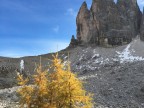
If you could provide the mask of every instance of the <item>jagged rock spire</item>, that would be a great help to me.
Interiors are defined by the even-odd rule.
[[[72,35],[70,45],[69,43],[69,48],[74,47],[77,45],[78,45],[78,43],[77,38],[76,40],[74,35]]]
[[[82,35],[85,37],[87,37],[88,33],[89,32],[85,33],[84,31],[89,31],[88,28],[88,20],[90,17],[90,12],[87,6],[87,3],[85,1],[81,4],[83,5],[81,6],[76,19],[77,25],[77,38],[79,42],[82,41],[80,40],[84,38],[81,38],[81,34]],[[87,40],[87,38],[85,39],[83,40]]]
[[[78,42],[82,43],[91,44],[103,45],[104,43],[114,45],[120,45],[127,42],[127,43],[131,42],[129,41],[138,34],[140,30],[141,17],[141,13],[137,4],[137,0],[118,0],[116,4],[115,5],[114,0],[93,0],[92,3],[91,9],[89,10],[87,6],[86,1],[84,1],[81,7],[77,16],[76,23],[77,21],[77,38]]]
[[[137,4],[137,0],[132,0],[133,5],[134,4]]]
[[[143,40],[144,42],[144,6],[143,8],[143,13],[141,21],[140,36],[141,40]]]
[[[81,6],[79,11],[78,14],[77,18],[80,17],[84,17],[89,11],[87,5],[88,4],[84,1]]]
[[[144,6],[143,8],[143,16],[144,14]]]
[[[84,9],[88,10],[87,4],[86,1],[84,1],[81,6],[80,9],[80,11],[83,11]]]
[[[123,4],[124,5],[125,4],[130,5],[137,6],[137,0],[118,0],[117,3],[119,4]]]

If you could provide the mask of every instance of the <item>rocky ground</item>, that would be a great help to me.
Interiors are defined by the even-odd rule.
[[[87,79],[86,80],[87,84],[86,85],[86,89],[91,92],[95,94],[94,99],[94,101],[109,108],[144,108],[144,67],[143,69],[144,62],[136,62],[132,63],[119,64],[108,66],[107,65],[102,68],[99,70],[92,73],[93,75],[91,78]]]
[[[94,94],[94,102],[96,103],[95,108],[144,108],[144,70],[143,65],[144,67],[144,62],[142,61],[140,62],[126,63],[124,64],[106,65],[102,68],[98,69],[100,70],[85,73],[84,75],[80,75],[80,79],[85,81],[86,82],[85,87],[88,91]],[[12,87],[14,88],[5,89],[1,89],[0,92],[0,103],[1,107],[0,108],[18,108],[19,106],[18,101],[19,99],[17,94],[15,91],[20,87]]]
[[[84,47],[80,46],[73,49],[68,49],[61,51],[59,56],[64,60],[64,63],[66,63],[68,59],[68,57],[71,62],[71,66],[73,71],[78,74],[78,77],[86,82],[85,86],[86,90],[94,94],[94,102],[96,103],[95,108],[144,108],[144,52],[144,43],[139,40],[141,39],[137,38],[130,43],[130,44],[122,46],[111,48],[105,48],[89,46],[90,47]],[[18,102],[19,98],[15,91],[18,87],[16,86],[11,88],[7,88],[13,86],[16,84],[7,85],[6,87],[2,80],[0,80],[1,88],[5,88],[0,90],[0,108],[15,108],[19,107]],[[9,63],[10,65],[14,61],[16,67],[20,66],[20,60],[24,60],[25,64],[24,62],[25,69],[22,73],[26,74],[24,75],[32,74],[34,69],[34,62],[38,63],[39,61],[39,56],[37,57],[29,57],[19,58],[15,60],[10,60]],[[15,72],[5,71],[6,72],[1,72],[0,78],[9,82],[14,79],[15,79]],[[49,59],[51,58],[51,55],[47,54],[49,55],[42,55],[42,63],[44,67],[50,63]],[[6,64],[6,58],[5,58],[0,64],[2,64],[4,60]],[[70,54],[69,58],[68,55],[68,51]],[[30,67],[31,66],[31,70],[28,70]]]
[[[18,94],[17,95],[16,90],[20,87],[14,87],[10,88],[2,89],[0,91],[0,108],[19,108],[19,102],[18,104],[19,99]]]

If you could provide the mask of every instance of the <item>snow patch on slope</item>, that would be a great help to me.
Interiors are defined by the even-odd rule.
[[[95,75],[89,75],[81,77],[79,77],[80,80],[84,80],[92,78],[98,78],[97,74],[93,74]]]
[[[144,60],[144,55],[143,57],[144,49],[143,51],[144,45],[144,43],[140,41],[140,39],[139,38],[135,38],[130,44],[113,48],[107,48],[95,47],[97,48],[90,47],[82,49],[80,48],[75,50],[74,54],[70,56],[73,56],[71,57],[73,61],[72,60],[72,65],[76,72],[79,72],[86,73],[90,71],[94,71],[99,70],[99,68],[107,67],[108,66],[112,66],[121,63],[127,63],[131,62],[142,61]]]
[[[121,52],[116,51],[120,60],[120,63],[129,62],[140,61],[144,60],[144,58],[139,56],[134,56],[130,53],[133,52],[135,52],[134,49],[130,50],[131,44],[131,43]]]

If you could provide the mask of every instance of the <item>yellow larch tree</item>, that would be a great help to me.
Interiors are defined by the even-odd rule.
[[[83,87],[83,85],[82,81],[79,80],[75,74],[71,72],[70,65],[69,61],[66,66],[62,63],[62,60],[58,59],[58,53],[57,55],[53,57],[52,65],[53,71],[53,73],[51,77],[52,78],[53,86],[56,85],[55,93],[58,94],[56,97],[57,108],[91,108],[92,106],[92,101],[91,94],[87,94]]]
[[[30,86],[26,85],[28,81],[28,79],[23,79],[22,75],[19,75],[18,73],[18,81],[19,83],[22,87],[18,91],[21,97],[21,99],[20,103],[22,108],[23,108],[25,104],[27,107],[28,108],[92,108],[92,95],[87,93],[84,89],[83,86],[83,82],[79,80],[75,74],[71,72],[69,61],[66,66],[63,64],[61,59],[58,59],[58,54],[56,54],[53,58],[50,68],[51,72],[48,72],[48,69],[44,71],[42,71],[42,69],[41,64],[37,69],[37,74],[32,78],[34,78],[34,82],[33,86]]]

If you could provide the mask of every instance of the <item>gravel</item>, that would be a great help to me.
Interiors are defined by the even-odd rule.
[[[144,43],[142,42],[137,38],[136,38],[128,45],[121,46],[112,48],[92,47],[93,46],[84,47],[80,46],[70,49],[68,49],[61,51],[59,56],[64,59],[65,64],[68,59],[71,61],[72,72],[73,71],[78,74],[78,77],[85,82],[84,85],[85,89],[95,95],[92,97],[94,98],[95,108],[144,108],[144,60],[143,62],[144,54]],[[16,92],[15,91],[20,87],[17,87],[7,88],[12,86],[15,84],[13,78],[16,74],[8,70],[9,71],[5,71],[5,73],[0,76],[0,87],[2,88],[6,88],[6,89],[1,89],[0,92],[0,108],[16,108],[20,107],[18,102],[19,98]],[[24,73],[27,75],[32,74],[34,69],[35,62],[39,64],[39,56],[37,57],[27,57],[15,59],[10,60],[10,65],[13,65],[12,61],[13,62],[15,67],[18,67],[19,63],[23,59],[25,63],[25,68]],[[48,59],[46,58],[51,58],[50,54],[46,54],[48,55],[42,55],[42,64],[48,64]],[[3,63],[6,65],[9,58],[0,58],[0,67]],[[68,52],[70,52],[70,56],[68,58]],[[14,82],[10,84],[9,82],[13,82],[12,81]],[[5,83],[6,84],[8,85],[5,87]]]

